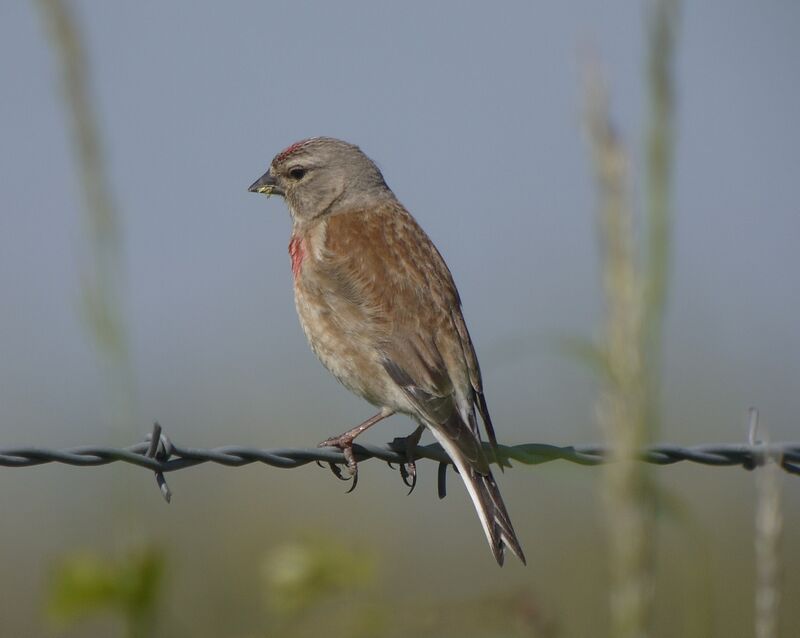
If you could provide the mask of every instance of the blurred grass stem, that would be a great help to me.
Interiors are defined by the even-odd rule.
[[[755,472],[756,495],[755,532],[755,561],[756,565],[755,594],[755,638],[777,638],[779,634],[780,581],[780,547],[783,525],[781,505],[779,460],[765,453],[761,465]],[[765,430],[759,428],[758,413],[753,409],[751,413],[751,444],[770,444]],[[761,440],[756,440],[759,433]]]
[[[660,0],[648,6],[648,27],[649,45],[647,65],[649,116],[646,145],[647,260],[644,284],[643,349],[647,364],[643,371],[646,376],[645,386],[647,395],[645,422],[653,434],[660,430],[660,382],[663,324],[667,300],[671,239],[671,191],[674,150],[674,97],[673,66],[679,7],[678,0]]]
[[[610,121],[606,93],[598,73],[594,70],[589,77],[587,117],[599,194],[599,226],[603,251],[603,283],[607,314],[602,354],[607,383],[597,406],[597,416],[615,460],[604,468],[604,492],[609,529],[612,590],[611,595],[611,635],[621,638],[646,636],[652,597],[652,557],[653,505],[647,468],[633,460],[637,451],[648,439],[645,416],[646,395],[643,375],[642,328],[643,315],[641,282],[637,274],[626,154]]]
[[[590,66],[587,81],[587,121],[598,193],[599,227],[602,249],[603,287],[607,313],[603,338],[597,354],[607,383],[597,405],[597,415],[615,462],[605,467],[604,493],[610,540],[611,582],[611,634],[616,638],[638,638],[648,635],[653,598],[656,494],[650,468],[635,462],[637,451],[655,438],[660,418],[659,395],[663,319],[667,295],[670,246],[670,193],[673,149],[673,108],[672,65],[677,1],[663,0],[649,7],[648,20],[649,47],[648,72],[650,111],[647,141],[647,250],[644,268],[636,247],[628,155],[612,123],[606,90],[599,69]]]
[[[36,0],[59,63],[61,84],[72,132],[77,167],[85,202],[85,226],[88,237],[88,264],[84,266],[82,274],[82,308],[93,339],[110,366],[110,379],[117,438],[134,424],[134,382],[125,323],[123,297],[124,272],[120,217],[115,207],[107,174],[101,135],[92,101],[87,70],[88,64],[79,27],[66,0]]]

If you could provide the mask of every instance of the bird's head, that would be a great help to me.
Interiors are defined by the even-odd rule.
[[[292,144],[274,157],[267,172],[249,187],[250,192],[284,197],[295,222],[307,222],[324,215],[376,204],[381,199],[393,196],[377,166],[356,146],[334,138],[315,137]]]

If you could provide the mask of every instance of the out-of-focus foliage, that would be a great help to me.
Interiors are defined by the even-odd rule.
[[[76,552],[62,559],[54,571],[48,603],[48,614],[57,626],[66,626],[98,614],[106,613],[119,616],[123,619],[130,637],[151,636],[164,570],[164,557],[158,549],[149,547],[131,552],[119,559],[112,559],[94,552],[86,551]]]
[[[396,611],[407,619],[408,624],[397,623],[396,630],[387,635],[399,637],[405,635],[462,638],[466,636],[483,636],[495,638],[551,638],[560,635],[556,621],[540,604],[535,596],[527,591],[522,590],[471,599],[458,599],[444,603],[438,601],[410,609]]]
[[[385,588],[392,575],[381,567],[381,562],[373,549],[346,545],[329,537],[294,541],[276,546],[267,553],[261,565],[268,624],[271,630],[267,635],[316,636],[323,630],[327,638],[362,636],[452,636],[461,638],[474,635],[511,638],[524,636],[545,637],[557,635],[555,623],[530,593],[523,591],[464,600],[458,597],[447,601],[422,599],[393,606]]]
[[[315,541],[298,541],[280,545],[269,551],[262,564],[262,574],[266,592],[266,603],[270,611],[281,616],[296,615],[339,596],[365,590],[375,583],[377,560],[374,554],[366,550],[354,547],[350,548],[327,539],[319,539]]]

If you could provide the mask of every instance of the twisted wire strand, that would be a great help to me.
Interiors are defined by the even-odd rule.
[[[144,442],[123,449],[99,446],[86,446],[60,450],[35,447],[0,448],[0,467],[27,467],[50,463],[57,463],[85,467],[124,462],[154,471],[157,484],[164,499],[169,503],[173,495],[163,474],[205,463],[212,463],[233,467],[259,463],[281,468],[294,468],[313,462],[329,464],[338,478],[343,478],[338,466],[347,464],[343,452],[333,447],[260,449],[240,446],[227,446],[209,449],[181,447],[173,444],[157,422]],[[758,420],[751,422],[750,444],[707,444],[688,447],[666,444],[656,445],[643,450],[638,460],[663,466],[684,461],[714,466],[740,466],[750,470],[771,460],[790,473],[800,475],[800,443],[765,444],[757,442]],[[409,447],[407,439],[397,438],[384,446],[354,444],[353,449],[357,461],[375,458],[398,466],[404,483],[413,491],[416,484],[415,462],[421,458],[438,461],[438,494],[441,499],[446,495],[446,471],[450,460],[439,444]],[[582,465],[593,466],[609,461],[610,455],[608,447],[593,444],[566,446],[533,443],[513,446],[500,445],[494,452],[487,442],[485,446],[488,458],[503,466],[510,466],[511,459],[530,466],[560,459]],[[352,476],[351,492],[357,484],[357,475]]]
[[[205,463],[212,463],[233,467],[259,463],[281,468],[296,468],[312,462],[345,464],[344,454],[336,448],[288,448],[262,449],[232,445],[208,449],[184,447],[173,444],[157,426],[144,442],[125,448],[85,446],[60,450],[38,447],[0,448],[0,467],[29,467],[51,462],[84,467],[123,462],[161,473],[171,472]],[[638,460],[658,465],[668,465],[683,461],[714,466],[739,466],[751,470],[771,458],[789,473],[800,475],[800,442],[761,444],[705,444],[686,447],[670,444],[658,444],[643,450]],[[513,461],[531,466],[557,460],[592,466],[607,462],[610,455],[607,447],[595,444],[581,444],[565,446],[535,443],[510,446],[500,445],[497,451],[498,462]],[[383,445],[355,444],[353,450],[358,461],[374,458],[390,463],[403,464],[423,458],[449,464],[449,459],[439,444],[421,445],[407,451],[402,438]],[[488,444],[484,444],[490,459],[491,451]]]

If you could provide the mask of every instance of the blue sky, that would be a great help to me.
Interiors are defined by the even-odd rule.
[[[92,83],[123,228],[126,308],[144,419],[157,416],[152,403],[166,382],[191,392],[196,383],[214,385],[214,369],[226,369],[247,402],[271,395],[292,414],[308,406],[299,391],[287,397],[282,385],[311,387],[345,405],[307,350],[294,316],[286,252],[289,219],[281,202],[250,196],[245,187],[264,170],[273,154],[296,139],[321,133],[356,142],[382,166],[388,182],[437,243],[455,272],[494,404],[533,398],[530,408],[556,419],[562,399],[536,389],[583,383],[580,374],[549,354],[560,336],[595,332],[600,311],[593,190],[582,118],[582,63],[595,50],[609,79],[614,115],[632,154],[639,194],[644,126],[643,11],[626,5],[508,3],[501,12],[484,6],[461,12],[455,5],[244,3],[81,3],[76,5],[90,53]],[[800,221],[798,208],[800,83],[795,80],[797,6],[790,2],[689,4],[684,8],[677,66],[678,117],[674,270],[668,322],[667,367],[686,379],[684,359],[703,380],[722,369],[742,400],[719,415],[729,421],[752,403],[760,404],[779,430],[798,407],[790,392],[798,377],[798,288]],[[23,391],[33,379],[58,385],[67,369],[71,382],[93,385],[98,366],[80,312],[81,269],[87,260],[80,196],[53,57],[33,6],[18,2],[2,8],[2,52],[6,64],[2,166],[6,196],[0,236],[0,292],[9,310],[0,335],[6,405],[14,424],[35,412],[40,399]],[[86,392],[78,386],[63,390],[66,403]],[[507,364],[499,360],[509,344],[517,356]],[[348,403],[341,419],[354,418],[358,403]],[[516,424],[510,432],[529,439],[526,426]]]

